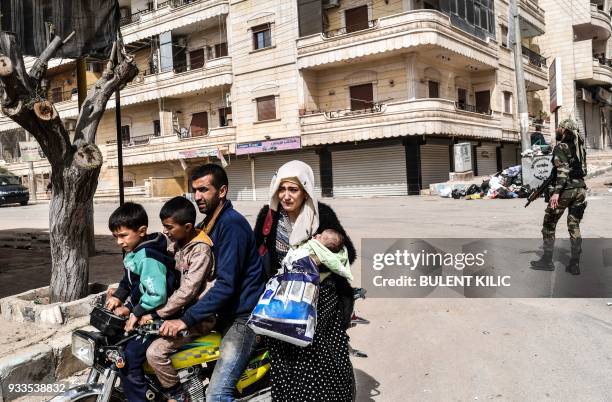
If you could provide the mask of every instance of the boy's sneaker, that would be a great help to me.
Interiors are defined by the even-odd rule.
[[[168,402],[190,402],[190,400],[189,396],[184,390],[180,384],[179,385],[179,386],[167,391],[168,395]]]

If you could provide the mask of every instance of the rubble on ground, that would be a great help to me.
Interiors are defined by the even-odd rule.
[[[508,168],[491,176],[486,177],[480,185],[474,184],[467,186],[464,184],[456,184],[454,185],[446,184],[439,186],[437,190],[439,195],[444,198],[463,199],[473,200],[478,199],[503,199],[526,198],[535,190],[528,185],[523,185],[522,181],[521,166],[517,165]]]

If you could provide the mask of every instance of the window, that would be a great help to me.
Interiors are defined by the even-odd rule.
[[[53,103],[58,103],[63,101],[62,87],[61,89],[61,87],[51,88],[51,98]]]
[[[156,136],[161,136],[161,129],[160,120],[153,120],[153,135]]]
[[[512,113],[512,93],[510,92],[505,91],[503,92],[504,100],[504,113],[508,113],[508,114]]]
[[[429,82],[428,80],[428,97],[431,98],[439,98],[439,82],[430,80]]]
[[[467,90],[462,88],[458,88],[457,91],[457,99],[459,104],[462,105],[467,105]]]
[[[219,109],[219,125],[222,127],[226,127],[230,125],[232,117],[232,114],[231,107],[224,107]]]
[[[502,25],[501,28],[501,46],[506,47],[508,47],[508,27],[504,25]]]
[[[271,24],[265,24],[252,28],[253,36],[253,46],[254,50],[262,49],[266,48],[271,47]]]
[[[490,112],[490,91],[485,91],[475,92],[476,108],[476,112],[480,113],[489,114]]]
[[[207,112],[202,112],[198,113],[193,113],[190,127],[191,137],[194,137],[206,135],[208,132],[208,116]]]
[[[352,111],[359,110],[371,109],[373,106],[373,87],[371,83],[359,85],[349,87],[351,109]]]
[[[258,120],[259,121],[271,120],[276,119],[276,113],[275,96],[271,95],[273,96],[269,96],[261,97],[256,99]]]
[[[347,33],[358,31],[369,28],[368,19],[368,9],[367,5],[362,6],[346,10],[345,13],[345,25]]]
[[[196,69],[203,68],[204,66],[204,49],[197,49],[189,52],[190,62],[190,68],[192,69]]]
[[[214,45],[215,58],[224,57],[228,55],[228,50],[227,43],[223,42],[225,43],[221,43]]]
[[[130,142],[130,126],[128,125],[123,125],[125,126],[121,126],[121,136],[123,144],[126,144]]]

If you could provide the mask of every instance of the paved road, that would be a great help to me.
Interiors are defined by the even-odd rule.
[[[524,401],[608,401],[612,392],[612,310],[603,299],[370,299],[358,303],[357,312],[373,322],[350,330],[353,346],[369,353],[368,359],[354,359],[360,401],[472,401],[477,400]],[[544,205],[540,202],[525,210],[521,200],[449,200],[431,197],[329,200],[359,249],[361,238],[382,237],[433,237],[538,238]],[[584,237],[612,237],[612,197],[593,197],[590,201],[582,226]],[[0,229],[29,228],[45,228],[48,211],[45,204],[25,207],[0,207]],[[109,204],[96,204],[96,234],[107,235],[106,221],[114,206]],[[253,223],[261,203],[237,201],[236,206]],[[146,204],[154,230],[159,230],[157,215],[160,204]],[[566,226],[562,220],[557,231],[561,237],[566,237]],[[355,265],[356,283],[360,283],[360,263]],[[107,240],[105,247],[113,247]]]

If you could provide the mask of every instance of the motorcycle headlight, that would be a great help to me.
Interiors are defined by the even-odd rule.
[[[72,333],[72,354],[88,366],[93,366],[94,362],[95,344],[95,340],[85,337],[78,333]]]

